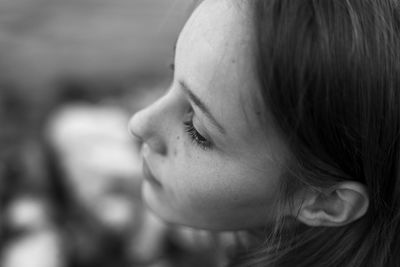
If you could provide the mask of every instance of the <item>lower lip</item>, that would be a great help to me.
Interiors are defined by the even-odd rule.
[[[149,168],[146,162],[144,160],[143,162],[143,172],[145,180],[150,182],[150,183],[155,185],[161,187],[161,183],[154,177]]]

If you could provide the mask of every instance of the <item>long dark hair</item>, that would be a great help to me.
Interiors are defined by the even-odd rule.
[[[400,2],[396,0],[254,0],[253,4],[256,41],[256,60],[265,103],[273,115],[288,144],[293,156],[285,176],[284,190],[287,202],[298,188],[307,186],[318,188],[328,187],[339,181],[352,180],[364,184],[368,190],[370,205],[366,215],[351,224],[337,228],[323,227],[308,227],[300,224],[285,231],[285,223],[280,221],[279,237],[270,239],[265,246],[242,258],[237,264],[241,266],[301,266],[348,267],[363,266],[386,267],[399,265],[400,241],[400,176],[399,172],[400,100]]]

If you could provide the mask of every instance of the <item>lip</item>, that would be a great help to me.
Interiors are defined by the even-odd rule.
[[[152,173],[146,161],[144,159],[143,162],[143,173],[145,180],[149,181],[150,183],[155,185],[159,187],[162,187],[161,183],[155,177]]]

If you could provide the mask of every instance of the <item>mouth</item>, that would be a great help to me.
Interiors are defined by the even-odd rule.
[[[143,173],[145,180],[152,184],[153,184],[159,187],[162,187],[161,183],[156,179],[150,170],[146,161],[144,159],[143,161]]]

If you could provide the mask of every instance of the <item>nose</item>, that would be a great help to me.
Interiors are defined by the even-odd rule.
[[[163,104],[161,99],[146,108],[141,110],[134,114],[130,120],[128,128],[131,134],[141,145],[146,144],[153,152],[164,155],[167,153],[166,137],[163,133],[163,127],[165,127],[165,116]]]

